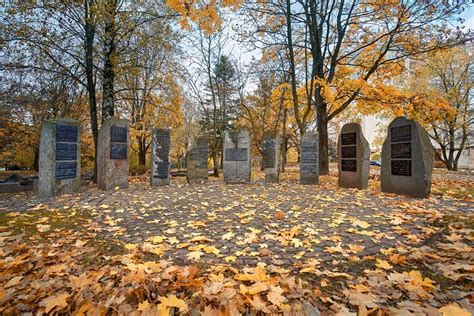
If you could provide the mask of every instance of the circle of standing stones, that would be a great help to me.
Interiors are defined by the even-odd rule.
[[[427,133],[417,122],[403,117],[398,117],[390,123],[382,150],[382,159],[380,177],[382,191],[422,198],[429,196],[434,157],[434,152]],[[45,121],[42,126],[40,144],[38,194],[41,197],[50,197],[61,194],[77,192],[80,188],[80,122],[68,119],[58,119],[54,121]],[[127,120],[109,117],[101,126],[98,136],[97,163],[97,186],[104,190],[128,187],[129,161],[129,124]],[[338,158],[338,186],[345,188],[367,189],[368,185],[370,162],[370,148],[359,124],[350,122],[342,127],[337,146]],[[225,183],[247,183],[251,181],[251,141],[249,132],[244,129],[239,130],[225,131],[223,143],[223,170]],[[170,184],[170,154],[171,142],[170,129],[152,129],[150,182],[151,186],[161,186]],[[319,183],[319,155],[318,134],[308,131],[302,136],[300,146],[300,184],[315,185]],[[186,153],[186,177],[189,184],[202,183],[208,180],[208,138],[200,135]],[[265,132],[262,143],[263,153],[262,161],[265,174],[265,181],[269,183],[278,183],[280,166],[280,140],[277,132]]]

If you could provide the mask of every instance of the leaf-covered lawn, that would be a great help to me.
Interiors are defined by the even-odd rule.
[[[174,179],[169,187],[153,188],[135,178],[129,189],[103,193],[91,185],[79,194],[41,200],[29,193],[4,197],[0,204],[0,313],[5,315],[32,312],[71,314],[112,314],[157,315],[179,314],[230,315],[246,313],[257,314],[341,314],[399,314],[468,315],[472,312],[474,268],[472,202],[439,195],[423,200],[381,194],[374,180],[367,191],[337,189],[335,177],[323,177],[319,187],[298,185],[295,174],[289,173],[280,185],[267,185],[258,180],[248,185],[224,185],[221,180],[211,180],[208,184],[187,186],[182,178]]]

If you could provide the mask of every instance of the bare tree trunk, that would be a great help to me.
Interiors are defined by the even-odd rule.
[[[107,10],[107,18],[104,31],[104,48],[103,91],[102,118],[103,121],[108,118],[114,116],[114,103],[115,99],[114,92],[114,85],[115,75],[114,62],[116,51],[115,34],[116,30],[115,19],[117,4],[117,0],[108,1]]]
[[[96,30],[89,3],[90,0],[86,0],[84,3],[85,15],[84,28],[85,26],[85,66],[87,90],[88,93],[89,111],[91,123],[91,128],[94,144],[94,170],[93,179],[96,183],[97,175],[97,156],[98,130],[97,105],[96,98],[96,83],[94,79],[93,50],[94,41]]]
[[[317,122],[319,142],[319,175],[329,175],[329,155],[328,132],[328,128],[327,107],[319,93],[320,92],[318,88],[317,103],[316,101],[317,118]]]
[[[288,141],[286,133],[287,114],[287,110],[285,107],[283,115],[283,123],[282,121],[283,127],[282,135],[281,152],[281,172],[284,173],[287,160],[287,147]]]
[[[213,165],[213,176],[218,177],[219,177],[219,167],[217,153],[215,151],[212,153]]]
[[[146,164],[146,152],[145,152],[141,150],[141,152],[140,150],[138,154],[139,160],[139,165],[141,166],[145,166]]]
[[[35,146],[34,151],[34,163],[33,165],[34,171],[39,171],[39,146]]]
[[[291,7],[290,0],[286,0],[286,17],[287,35],[288,47],[287,45],[288,50],[290,65],[291,86],[293,103],[295,119],[302,134],[306,133],[305,132],[305,127],[301,119],[299,111],[299,106],[297,90],[296,74],[295,65],[294,51],[292,35]]]
[[[137,136],[138,150],[139,165],[141,166],[145,166],[146,164],[146,152],[147,148],[146,147],[145,138],[142,136]]]

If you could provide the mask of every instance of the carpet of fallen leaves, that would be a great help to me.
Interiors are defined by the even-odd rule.
[[[469,205],[461,211],[452,206],[430,209],[444,197],[431,198],[430,208],[420,206],[420,200],[403,199],[405,213],[391,219],[396,234],[404,234],[409,242],[386,248],[382,247],[374,254],[364,254],[364,241],[346,244],[336,229],[346,216],[343,208],[322,210],[326,217],[336,221],[333,234],[315,239],[314,234],[294,224],[270,237],[289,247],[303,247],[309,254],[311,245],[327,238],[335,245],[321,248],[329,260],[322,260],[317,256],[306,258],[304,252],[293,254],[291,264],[280,264],[274,257],[251,264],[238,264],[238,254],[219,254],[223,249],[212,245],[204,233],[190,237],[187,242],[175,243],[176,237],[154,236],[139,243],[128,243],[119,238],[125,229],[114,223],[110,205],[101,204],[94,208],[81,206],[79,201],[97,190],[89,187],[84,193],[56,198],[54,207],[25,193],[3,198],[8,201],[0,204],[0,315],[33,314],[116,315],[168,315],[172,314],[207,315],[273,314],[294,315],[471,315],[474,311],[474,247],[472,201],[459,200],[449,197],[451,205]],[[350,217],[351,228],[344,233],[365,235],[375,240],[381,233],[369,221]],[[304,223],[305,211],[295,204],[287,209],[272,208],[273,218],[267,220],[284,223],[297,211]],[[237,229],[221,236],[223,240],[258,239],[259,230],[250,230],[239,236]],[[176,264],[169,248],[187,247],[187,264]],[[380,195],[373,180],[369,190],[347,193],[356,195],[359,204],[371,194]],[[131,186],[130,200],[148,187],[138,177]],[[414,234],[397,226],[403,222],[417,219],[418,233]],[[334,177],[323,178],[321,189],[336,190]],[[205,219],[196,218],[190,228],[198,231],[206,225]],[[11,206],[22,200],[31,201],[27,210],[15,209]],[[175,180],[183,183],[179,189],[193,192],[197,187],[185,186],[182,178]],[[198,205],[215,216],[225,216],[213,211],[211,205]],[[289,174],[284,180],[296,183],[297,174]],[[268,203],[255,196],[254,207]],[[251,224],[253,212],[241,220]],[[206,255],[213,255],[221,261],[206,260]],[[152,212],[135,203],[138,211]],[[265,255],[265,246],[254,256]],[[288,187],[280,184],[282,197]],[[119,215],[132,209],[118,209]],[[200,203],[198,195],[192,203]],[[166,225],[157,220],[155,225]],[[381,217],[375,211],[373,217]]]

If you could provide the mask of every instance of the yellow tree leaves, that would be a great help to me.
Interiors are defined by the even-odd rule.
[[[66,307],[68,306],[67,299],[68,299],[70,295],[66,293],[62,293],[54,296],[51,296],[43,300],[41,303],[42,306],[45,306],[45,312],[48,313],[55,308],[58,307],[61,309]]]
[[[181,16],[180,21],[181,28],[190,30],[190,21],[196,23],[201,29],[210,34],[217,30],[221,24],[221,21],[218,10],[220,6],[224,8],[237,8],[243,2],[240,0],[225,0],[219,3],[216,1],[211,1],[195,0],[191,1],[175,0],[166,0],[165,4],[170,8],[177,12]]]

